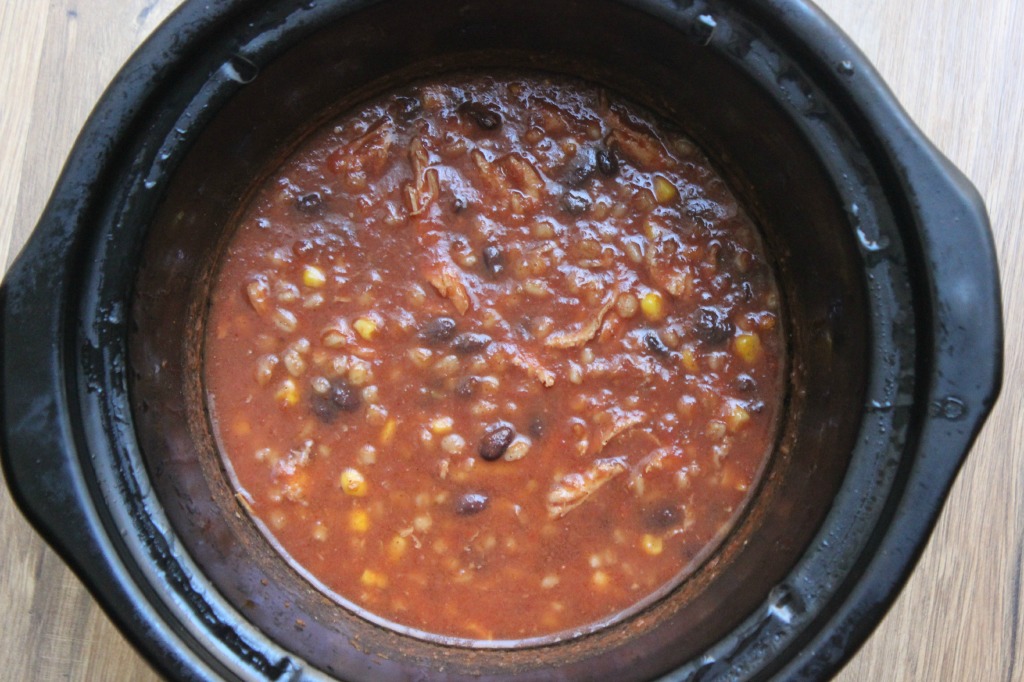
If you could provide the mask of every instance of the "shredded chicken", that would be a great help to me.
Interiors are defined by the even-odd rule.
[[[516,190],[532,202],[540,200],[544,184],[541,175],[526,158],[518,154],[512,153],[502,157],[491,163],[486,158],[480,150],[472,150],[471,157],[481,173],[481,177],[491,189],[506,195]]]
[[[424,212],[439,195],[439,178],[438,171],[433,168],[428,168],[429,156],[420,139],[416,138],[409,145],[409,156],[413,174],[413,181],[404,186],[404,197],[411,216],[415,216]]]
[[[525,371],[530,377],[535,379],[546,387],[550,387],[554,385],[555,381],[555,374],[539,363],[541,362],[530,356],[518,350],[509,355],[509,362],[513,365]]]
[[[413,183],[407,183],[404,187],[404,196],[407,207],[411,216],[421,215],[439,195],[439,182],[437,170],[432,168],[427,170]]]
[[[275,477],[280,476],[292,476],[309,462],[314,444],[313,440],[305,440],[300,447],[289,450],[287,454],[276,462],[273,467],[273,474]]]
[[[616,298],[614,294],[609,301],[603,306],[595,317],[578,330],[573,332],[561,331],[553,333],[545,339],[545,343],[548,347],[564,349],[583,346],[597,335],[605,316],[614,304]]]
[[[610,442],[627,431],[637,426],[646,420],[646,415],[641,412],[636,411],[617,415],[613,420],[611,424],[604,428],[598,438],[598,447],[595,454],[600,454]]]
[[[507,178],[515,188],[535,201],[540,199],[544,185],[543,180],[534,166],[521,155],[512,153],[503,157],[497,162]]]
[[[427,272],[426,277],[428,281],[438,292],[442,296],[451,300],[457,311],[464,315],[472,305],[470,295],[461,278],[458,268],[450,262],[440,263],[437,268]]]
[[[687,297],[691,290],[690,282],[692,277],[687,260],[687,254],[681,245],[673,238],[655,238],[645,253],[645,261],[652,278],[657,285],[675,297]]]
[[[334,173],[351,173],[360,171],[373,175],[378,175],[384,168],[391,147],[395,140],[394,126],[389,119],[382,118],[367,130],[362,136],[335,150],[331,155],[329,161]]]
[[[607,483],[617,476],[625,472],[628,468],[626,462],[620,458],[611,458],[597,461],[583,473],[572,473],[565,476],[552,487],[547,498],[547,510],[550,518],[555,519],[560,518],[580,505]]]
[[[649,133],[641,132],[629,126],[618,113],[612,110],[607,117],[607,121],[612,129],[604,141],[607,146],[615,149],[641,169],[653,169],[663,164],[665,159],[672,158],[661,142]]]
[[[636,464],[632,469],[627,486],[638,495],[643,495],[645,481],[644,476],[652,471],[662,469],[666,459],[674,455],[678,454],[678,450],[670,447],[657,447]]]

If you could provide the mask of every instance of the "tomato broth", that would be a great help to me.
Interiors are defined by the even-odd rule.
[[[222,258],[206,325],[204,375],[207,402],[219,447],[243,505],[279,550],[324,591],[368,617],[422,633],[465,640],[522,640],[586,630],[630,612],[686,578],[722,541],[753,494],[772,451],[783,401],[786,350],[774,273],[755,225],[694,143],[644,110],[585,82],[534,75],[467,75],[409,85],[348,113],[311,136],[253,195]]]

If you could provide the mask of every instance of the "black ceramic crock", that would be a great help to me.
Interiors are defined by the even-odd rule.
[[[83,130],[38,227],[2,284],[2,458],[8,486],[27,517],[78,574],[116,623],[158,670],[175,679],[315,679],[821,679],[838,669],[874,628],[917,560],[959,466],[997,395],[1001,377],[1002,337],[997,266],[984,208],[972,186],[920,135],[862,55],[812,4],[798,0],[314,0],[189,2],[156,31],[114,81]],[[511,68],[569,73],[591,79],[659,112],[693,136],[716,162],[763,229],[784,289],[792,372],[782,439],[751,508],[714,558],[670,596],[624,622],[587,636],[525,649],[445,646],[390,632],[348,613],[307,584],[277,556],[234,501],[213,447],[198,381],[206,294],[232,216],[256,181],[318,122],[396,83],[448,70]]]

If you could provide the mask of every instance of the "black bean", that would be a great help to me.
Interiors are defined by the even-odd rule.
[[[597,150],[596,155],[596,161],[597,167],[601,174],[610,177],[617,175],[619,168],[619,162],[613,150],[602,148]]]
[[[399,96],[395,98],[394,110],[397,117],[401,120],[407,122],[413,119],[423,109],[420,100],[414,97]]]
[[[563,182],[572,187],[578,187],[584,184],[597,170],[597,164],[595,152],[591,147],[585,147],[580,149],[567,166],[563,175]]]
[[[745,301],[749,301],[753,300],[754,294],[752,286],[750,282],[744,281],[741,286]]]
[[[465,493],[456,500],[455,507],[455,512],[460,515],[474,515],[484,510],[487,505],[489,500],[486,495],[479,493]]]
[[[530,435],[537,439],[543,437],[546,429],[546,425],[543,419],[538,416],[534,416],[530,422],[528,428]]]
[[[486,130],[493,130],[501,126],[502,122],[501,115],[496,111],[481,103],[468,101],[460,105],[457,110],[461,114],[471,119],[480,128]]]
[[[467,355],[479,351],[487,347],[492,341],[491,337],[485,334],[475,333],[463,333],[455,337],[452,342],[452,347],[458,354]]]
[[[431,344],[438,344],[446,342],[454,337],[456,330],[456,323],[454,319],[447,317],[437,317],[426,321],[420,328],[418,334],[419,338],[424,341]]]
[[[708,306],[698,308],[691,320],[694,332],[700,340],[709,345],[720,345],[733,335],[735,328],[732,322],[728,319],[727,315],[717,308]]]
[[[589,209],[592,203],[590,196],[584,192],[577,190],[571,190],[563,194],[561,201],[561,208],[572,215],[580,215]]]
[[[647,511],[646,516],[649,526],[659,529],[668,528],[677,524],[681,518],[677,507],[670,504],[664,504],[652,508]]]
[[[505,256],[503,251],[495,246],[491,245],[484,248],[482,254],[485,266],[490,273],[495,276],[499,275],[504,270],[505,264]]]
[[[665,356],[670,354],[670,350],[655,331],[650,330],[643,333],[643,340],[645,345],[650,351],[659,355]]]
[[[458,397],[466,399],[473,397],[476,391],[476,388],[480,382],[479,378],[474,376],[470,376],[460,379],[455,388],[455,393]]]
[[[514,428],[507,424],[503,424],[499,423],[490,427],[481,442],[479,449],[479,454],[484,460],[491,461],[499,459],[505,452],[514,440],[516,434]]]
[[[712,240],[710,247],[711,255],[714,257],[716,265],[719,269],[724,269],[731,264],[735,256],[735,248],[731,243],[727,242],[721,243]]]
[[[318,249],[312,240],[302,239],[295,242],[292,247],[293,254],[300,257],[308,256]]]
[[[322,198],[319,192],[314,191],[299,196],[296,201],[297,208],[304,213],[311,214],[315,214],[319,213],[322,207]]]
[[[335,379],[331,384],[329,389],[325,394],[313,393],[311,399],[312,409],[315,415],[324,423],[333,423],[342,412],[349,413],[356,411],[360,406],[362,401],[359,389],[353,386],[344,379]]]
[[[750,392],[756,389],[757,386],[755,380],[747,374],[741,374],[736,377],[735,383],[738,389],[744,392]]]

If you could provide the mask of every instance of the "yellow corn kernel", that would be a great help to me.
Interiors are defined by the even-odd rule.
[[[362,317],[353,322],[353,327],[360,337],[367,341],[371,341],[376,335],[378,330],[376,322],[370,318]]]
[[[682,354],[682,363],[685,369],[690,372],[696,372],[698,369],[698,365],[696,353],[693,346],[688,345],[684,347]]]
[[[339,485],[345,494],[356,497],[362,497],[367,494],[368,486],[366,479],[359,471],[353,468],[346,468],[342,473],[339,480]]]
[[[595,587],[602,588],[607,587],[610,582],[608,574],[601,570],[598,570],[593,573],[592,577],[592,581]]]
[[[658,239],[663,232],[663,228],[653,220],[649,219],[644,221],[643,227],[645,236],[650,240],[654,241]],[[641,252],[640,258],[643,257]]]
[[[385,588],[388,584],[387,576],[377,571],[367,568],[362,573],[360,580],[363,585],[368,587]]]
[[[274,396],[276,400],[286,406],[293,406],[298,403],[299,397],[298,389],[294,381],[290,379],[286,379],[280,386]]]
[[[408,546],[408,542],[404,536],[396,535],[387,544],[386,550],[389,560],[396,561],[402,557],[406,551]]]
[[[651,321],[658,321],[664,318],[665,314],[665,309],[663,296],[658,291],[651,291],[642,298],[640,304],[641,310],[646,318]]]
[[[761,351],[761,344],[759,336],[753,333],[746,333],[736,336],[734,343],[734,347],[737,355],[749,364],[753,364],[760,357]]]
[[[303,282],[307,287],[314,288],[318,288],[323,287],[326,283],[326,275],[322,270],[315,266],[311,265],[306,265],[303,270],[302,277]]]
[[[380,443],[383,445],[389,445],[393,440],[396,432],[397,426],[396,420],[393,418],[389,418],[385,423],[381,431],[380,438]]]
[[[240,420],[234,423],[233,428],[234,433],[239,436],[248,436],[251,432],[251,427],[250,423],[246,420]]]
[[[431,422],[430,429],[435,435],[444,435],[450,433],[453,427],[453,419],[450,417],[439,417]]]
[[[646,534],[642,537],[641,544],[643,551],[649,555],[656,556],[662,553],[663,549],[663,541],[660,537],[649,534]]]
[[[326,526],[319,522],[317,522],[314,526],[312,533],[314,539],[318,541],[322,542],[326,540],[328,536],[328,531]]]
[[[730,408],[726,421],[729,430],[733,432],[739,431],[750,420],[750,415],[748,411],[739,405],[733,404]]]
[[[674,184],[662,175],[655,175],[653,182],[655,197],[660,204],[667,204],[675,200],[678,196],[678,191]]]
[[[371,380],[372,376],[369,365],[364,361],[356,359],[348,370],[347,375],[350,383],[357,387],[361,387],[365,385]]]
[[[370,520],[369,515],[364,509],[355,509],[350,512],[348,519],[349,530],[358,533],[364,533],[368,531],[370,526]]]

